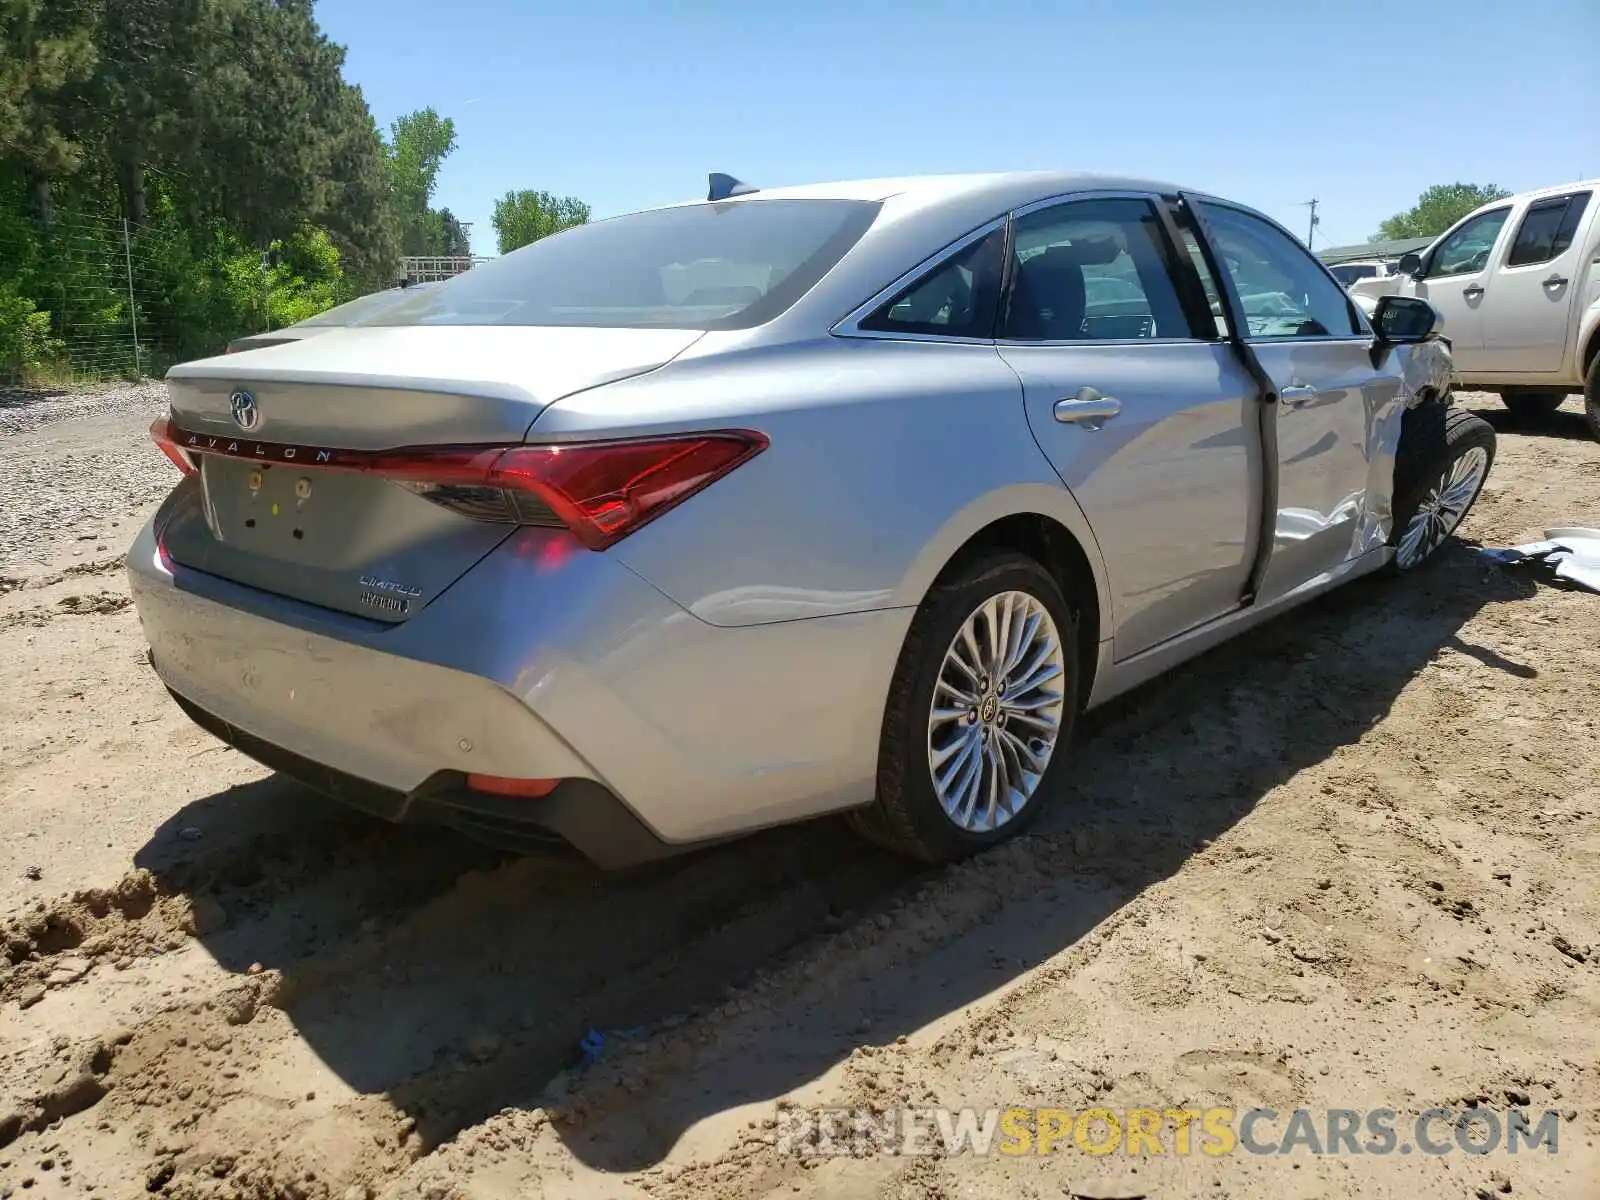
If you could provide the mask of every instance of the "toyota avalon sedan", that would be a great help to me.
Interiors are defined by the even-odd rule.
[[[954,859],[1019,833],[1065,790],[1077,715],[1289,607],[1380,568],[1404,576],[1439,550],[1480,492],[1496,449],[1490,428],[1449,404],[1449,352],[1426,301],[1386,296],[1365,314],[1319,261],[1279,225],[1238,203],[1146,180],[1044,173],[884,180],[767,190],[713,186],[712,198],[566,230],[315,338],[183,364],[168,373],[171,406],[152,434],[184,477],[130,550],[128,570],[156,672],[194,721],[260,762],[388,819],[445,823],[509,847],[564,841],[603,866],[621,866],[781,822],[845,812],[866,836],[924,861]]]

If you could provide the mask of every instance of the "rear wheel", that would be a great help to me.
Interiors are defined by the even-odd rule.
[[[1432,556],[1456,529],[1481,491],[1494,457],[1496,442],[1494,428],[1477,416],[1449,406],[1445,400],[1429,401],[1408,413],[1396,458],[1395,476],[1394,529],[1390,543],[1396,548],[1392,568],[1400,573],[1413,569]]]
[[[881,737],[876,800],[850,819],[859,832],[897,852],[933,863],[960,858],[1022,832],[1059,789],[1078,704],[1078,657],[1075,619],[1055,578],[1036,561],[1015,552],[993,552],[982,557],[930,592],[912,623],[894,673]]]
[[[1566,397],[1566,393],[1561,391],[1518,390],[1503,392],[1501,398],[1508,410],[1515,416],[1521,418],[1537,418],[1550,415],[1560,408]]]

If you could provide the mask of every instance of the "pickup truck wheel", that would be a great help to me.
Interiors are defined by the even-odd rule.
[[[857,832],[900,854],[927,862],[954,861],[1022,832],[1062,787],[1078,700],[1078,645],[1074,615],[1054,577],[1033,558],[996,550],[932,589],[913,619],[892,680],[881,734],[876,801],[849,818]]]
[[[1590,362],[1585,385],[1585,416],[1591,434],[1596,440],[1600,440],[1600,352]]]
[[[1508,410],[1515,416],[1521,418],[1536,418],[1550,415],[1560,408],[1566,397],[1566,393],[1561,391],[1519,390],[1503,392],[1501,398]]]
[[[1480,492],[1494,458],[1496,439],[1493,428],[1481,418],[1450,406],[1445,400],[1432,400],[1407,413],[1396,458],[1395,474],[1394,525],[1390,543],[1396,549],[1391,569],[1398,573],[1412,570],[1434,554],[1459,525]]]

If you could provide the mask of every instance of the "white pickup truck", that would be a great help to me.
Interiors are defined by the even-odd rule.
[[[1359,296],[1394,294],[1426,298],[1444,317],[1443,334],[1451,341],[1457,384],[1469,389],[1497,392],[1512,411],[1530,415],[1553,412],[1571,392],[1583,391],[1590,430],[1600,439],[1600,195],[1600,179],[1531,191],[1482,206],[1449,229],[1420,254],[1403,255],[1393,276],[1359,280],[1348,289]]]

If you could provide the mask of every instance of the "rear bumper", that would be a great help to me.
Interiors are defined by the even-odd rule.
[[[584,779],[568,779],[536,802],[471,791],[459,773],[440,772],[409,793],[384,787],[309,760],[233,726],[174,691],[173,698],[196,724],[261,764],[372,815],[398,823],[441,825],[512,848],[533,849],[556,845],[573,848],[603,869],[618,869],[669,856],[682,848],[660,840],[630,809],[600,784]]]
[[[911,610],[894,610],[735,628],[713,627],[694,617],[608,555],[579,550],[563,531],[528,529],[517,532],[432,603],[401,625],[385,625],[307,605],[162,562],[155,543],[160,514],[137,537],[127,560],[132,590],[157,673],[197,721],[268,765],[300,778],[326,771],[338,786],[308,780],[392,819],[475,818],[557,833],[599,862],[630,861],[720,837],[866,803],[871,799],[884,700]],[[469,773],[578,781],[545,798],[504,800],[445,786]],[[618,819],[594,819],[609,804]]]

